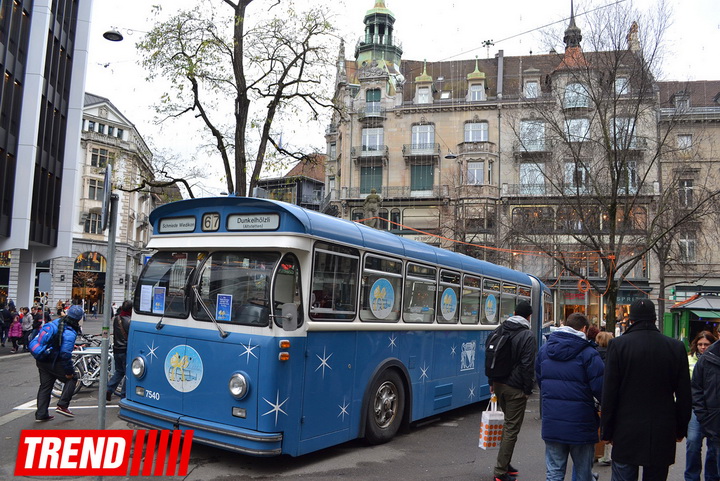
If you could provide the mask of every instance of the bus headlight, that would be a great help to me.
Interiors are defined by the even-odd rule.
[[[242,399],[246,395],[248,391],[248,384],[247,380],[243,374],[239,373],[234,373],[230,378],[228,384],[228,388],[232,396],[238,399]]]
[[[134,376],[139,379],[145,375],[146,369],[145,360],[141,357],[137,357],[132,360],[131,366],[131,371]]]

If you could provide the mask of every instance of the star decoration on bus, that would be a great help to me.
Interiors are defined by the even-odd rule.
[[[451,348],[451,355],[453,358],[456,354],[456,347],[454,344]]]
[[[349,416],[349,412],[347,410],[349,406],[349,403],[344,399],[342,405],[338,405],[341,411],[338,415],[338,417],[342,416],[342,420],[343,422],[346,415]]]
[[[249,359],[250,355],[251,355],[257,359],[258,359],[257,355],[253,352],[258,346],[259,345],[252,346],[251,342],[252,340],[251,338],[248,343],[248,345],[241,343],[239,344],[246,350],[240,354],[239,357],[246,356],[247,356],[247,360],[246,358],[247,363],[249,363]]]
[[[388,347],[393,351],[397,346],[395,342],[397,338],[393,333],[389,338],[389,342],[390,340]]]
[[[277,427],[278,417],[279,413],[284,413],[287,417],[287,413],[281,407],[290,399],[288,398],[281,402],[279,400],[279,391],[278,389],[275,404],[263,397],[263,400],[269,404],[272,408],[271,410],[263,414],[262,417],[275,412],[275,424]]]
[[[468,398],[472,400],[473,399],[475,398],[475,387],[473,383],[469,389],[469,394]]]
[[[423,366],[425,366],[421,368],[421,373],[420,380],[424,380],[422,379],[425,378],[429,380],[429,375],[428,377],[427,371],[429,370],[429,366],[427,366],[424,362]]]
[[[154,356],[157,360],[159,358],[155,352],[159,347],[160,346],[154,346],[154,339],[152,342],[152,346],[147,345],[145,346],[149,349],[148,356],[150,363],[152,363],[152,359]]]
[[[330,355],[326,355],[326,349],[324,346],[323,353],[323,357],[320,357],[322,356],[316,354],[316,355],[320,361],[320,365],[317,367],[315,371],[317,371],[322,368],[322,378],[324,379],[325,370],[326,366],[329,370],[333,367],[329,366],[328,361],[333,354],[332,352]]]

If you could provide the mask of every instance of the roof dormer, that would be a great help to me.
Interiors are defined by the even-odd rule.
[[[476,101],[482,101],[486,100],[485,87],[485,73],[479,70],[478,61],[476,56],[475,66],[475,70],[471,73],[467,75],[468,89],[466,100],[469,102]]]

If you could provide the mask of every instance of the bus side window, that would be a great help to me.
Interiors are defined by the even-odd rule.
[[[276,273],[272,301],[274,318],[277,325],[287,330],[293,330],[302,325],[303,319],[303,313],[300,270],[300,264],[294,254],[286,254],[282,259]],[[289,318],[291,311],[297,314],[293,316],[294,320]]]

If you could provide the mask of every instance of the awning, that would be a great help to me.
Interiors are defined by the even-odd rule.
[[[720,312],[703,310],[691,310],[691,312],[699,317],[704,318],[720,318]]]

